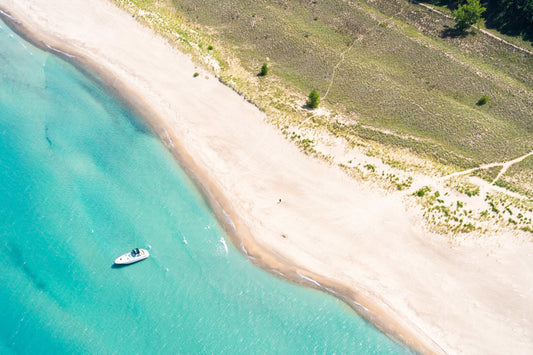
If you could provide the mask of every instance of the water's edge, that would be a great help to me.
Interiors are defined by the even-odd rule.
[[[209,178],[208,172],[195,164],[194,160],[176,137],[172,135],[172,131],[166,122],[155,113],[153,109],[111,72],[102,66],[89,59],[67,44],[41,34],[37,34],[14,17],[10,15],[8,10],[0,7],[0,17],[19,35],[38,47],[61,57],[72,64],[79,70],[105,88],[119,102],[145,121],[172,154],[183,169],[199,189],[203,197],[214,213],[219,222],[237,249],[241,251],[251,262],[272,274],[303,285],[324,291],[342,300],[360,315],[394,340],[420,353],[442,353],[442,349],[430,339],[420,339],[420,331],[416,334],[393,317],[393,312],[384,304],[377,304],[376,300],[372,300],[361,292],[319,275],[261,247],[254,239],[249,230],[234,211],[227,197],[223,195]],[[169,143],[169,133],[172,144]]]

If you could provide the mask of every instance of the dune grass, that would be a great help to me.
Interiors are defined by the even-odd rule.
[[[287,86],[304,96],[315,88],[319,94],[323,105],[336,113],[334,121],[321,121],[331,132],[341,136],[351,135],[393,147],[407,148],[417,154],[431,158],[443,164],[464,168],[474,167],[480,164],[511,159],[529,152],[533,147],[533,56],[475,31],[468,36],[454,37],[447,31],[455,25],[452,20],[406,0],[348,1],[332,0],[310,1],[288,0],[114,0],[183,48],[202,60],[209,56],[216,58],[220,70],[216,75],[267,111],[273,109],[287,113],[287,119],[306,120],[306,115],[293,115],[295,97],[287,94]],[[531,176],[533,165],[524,163],[514,166],[512,173],[518,176]],[[263,63],[268,63],[269,75],[258,82],[252,80]],[[485,105],[475,105],[483,94],[491,98]],[[238,66],[244,70],[242,75],[232,69]]]
[[[508,171],[495,183],[500,186],[504,187],[522,194],[527,196],[533,200],[533,156],[531,156],[510,167]]]

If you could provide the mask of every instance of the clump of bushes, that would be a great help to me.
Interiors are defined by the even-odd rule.
[[[375,168],[374,166],[370,164],[368,164],[364,165],[365,168],[373,172],[375,172]]]
[[[316,90],[314,88],[310,93],[308,97],[307,106],[312,109],[314,109],[318,107],[320,102],[320,99],[318,94]]]
[[[415,192],[414,194],[419,197],[422,197],[431,190],[428,186],[425,186]]]
[[[485,105],[487,103],[489,99],[488,95],[482,95],[476,104],[479,106]]]
[[[463,183],[458,185],[454,188],[459,192],[465,194],[470,197],[479,195],[480,191],[480,187],[476,185],[468,183]]]

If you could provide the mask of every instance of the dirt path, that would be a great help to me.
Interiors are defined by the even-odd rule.
[[[491,182],[491,186],[513,165],[519,162],[532,155],[533,155],[533,150],[529,153],[509,161],[505,162],[500,162],[485,164],[479,166],[474,168],[458,172],[447,175],[440,178],[437,180],[441,181],[458,176],[469,174],[479,169],[486,169],[498,166],[502,167],[496,178]]]

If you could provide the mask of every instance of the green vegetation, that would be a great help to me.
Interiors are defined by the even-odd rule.
[[[481,178],[490,183],[492,183],[497,176],[501,169],[501,166],[497,166],[487,169],[479,169],[475,170],[472,174],[472,176],[476,176]],[[532,171],[533,173],[533,168]]]
[[[482,18],[482,14],[486,11],[485,7],[481,6],[479,0],[467,0],[467,2],[461,5],[455,10],[453,12],[455,19],[456,24],[455,26],[458,30],[463,32],[469,27],[474,24],[479,24]]]
[[[479,100],[478,100],[476,104],[479,106],[485,105],[488,102],[489,98],[487,95],[482,95]]]
[[[308,97],[308,102],[307,100],[306,104],[309,108],[314,109],[318,107],[320,103],[320,99],[318,94],[316,90],[314,88],[310,93]]]
[[[529,41],[533,41],[533,0],[500,0],[496,1],[484,0],[482,2],[486,9],[483,15],[485,24],[489,28],[493,28],[502,33],[513,36],[519,36]],[[456,9],[458,4],[462,4],[465,0],[428,0],[424,2],[436,5],[440,7],[446,7],[451,10]]]
[[[268,119],[279,127],[296,127],[305,122],[306,128],[324,128],[332,135],[346,139],[351,144],[378,145],[392,150],[402,148],[439,164],[471,169],[483,163],[509,160],[527,153],[533,145],[533,56],[482,33],[471,36],[448,36],[446,31],[455,25],[455,21],[410,1],[362,0],[356,3],[337,0],[303,2],[295,0],[277,1],[236,0],[232,2],[211,0],[112,0],[135,15],[138,20],[154,28],[171,42],[216,72],[218,77],[251,100],[267,113]],[[321,99],[332,115],[311,117],[295,104],[314,88],[324,95]],[[527,178],[533,173],[533,164],[516,164],[500,179],[518,191],[528,190]],[[257,70],[266,59],[277,70],[269,75],[269,80],[257,80]],[[517,45],[532,51],[531,46],[519,38],[505,38]],[[490,94],[489,105],[472,105],[480,100],[480,93]],[[477,171],[488,180],[497,168]],[[451,1],[431,0],[431,4],[456,6]],[[487,7],[485,24],[494,12],[489,4],[482,3]],[[201,51],[215,45],[217,50]]]
[[[375,168],[374,166],[370,164],[366,164],[364,167],[370,171],[375,172]]]
[[[261,68],[259,75],[262,76],[266,76],[268,73],[268,68],[267,63],[264,63]]]
[[[196,71],[193,75],[193,77],[198,77],[199,75],[198,71],[197,73]]]
[[[453,27],[454,22],[405,2],[393,3],[382,1],[354,6],[349,3],[331,0],[302,4],[295,0],[269,4],[240,0],[230,6],[224,2],[208,1],[209,5],[193,0],[175,2],[175,9],[182,16],[207,29],[228,45],[250,72],[266,57],[277,66],[276,75],[289,85],[308,93],[313,87],[320,92],[326,92],[331,83],[327,99],[328,104],[346,114],[355,113],[361,118],[360,124],[415,138],[403,141],[402,146],[412,147],[422,142],[427,145],[440,147],[440,162],[465,167],[521,155],[526,151],[518,146],[509,147],[508,142],[520,137],[532,137],[527,131],[531,116],[533,72],[524,69],[533,66],[533,57],[519,52],[513,52],[495,40],[479,36],[453,39],[441,37],[446,25]],[[491,93],[493,106],[480,112],[469,104],[478,101],[480,89]],[[344,58],[336,70],[334,81],[330,82],[332,71],[341,58],[341,52]],[[317,21],[311,21],[317,14],[321,14]],[[405,17],[403,13],[415,13]],[[385,28],[381,23],[389,23]],[[533,138],[525,138],[532,143]]]
[[[520,35],[529,40],[533,40],[533,0],[502,0],[500,1],[494,1],[490,2],[490,6],[495,6],[487,17],[487,21],[493,26],[501,30],[502,32],[516,35]]]
[[[423,197],[427,194],[426,193],[430,192],[431,189],[427,186],[425,186],[415,192],[414,194],[419,197]]]
[[[533,156],[529,156],[529,157],[516,164],[512,166],[507,170],[506,174],[499,178],[500,179],[495,183],[500,186],[505,187],[522,194],[533,200]]]
[[[468,182],[462,182],[455,186],[456,190],[461,193],[465,194],[469,197],[475,196],[479,195],[480,190],[479,186],[473,184]]]

